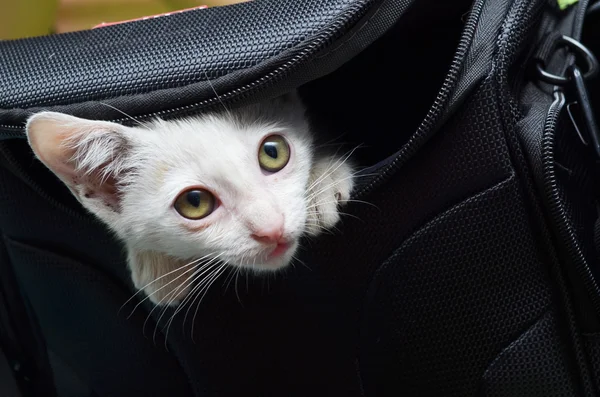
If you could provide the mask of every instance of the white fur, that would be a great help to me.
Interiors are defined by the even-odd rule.
[[[228,264],[263,271],[273,271],[289,264],[297,248],[300,237],[305,234],[315,235],[334,226],[339,221],[338,202],[347,200],[353,185],[351,169],[343,159],[333,156],[314,158],[313,140],[300,102],[296,98],[285,97],[238,110],[173,121],[157,120],[147,125],[131,128],[112,123],[86,120],[51,112],[38,113],[30,118],[27,125],[27,135],[34,153],[65,183],[84,206],[108,225],[126,244],[134,284],[145,291],[153,302],[162,304],[179,302],[189,291],[189,277],[182,274],[185,265],[195,258],[216,258]],[[219,207],[206,218],[195,221],[185,219],[174,210],[173,203],[179,194],[192,186],[210,190],[218,199]],[[260,168],[258,161],[259,144],[270,134],[281,134],[291,146],[291,159],[280,172],[268,173]],[[284,238],[294,243],[283,256],[267,260],[268,247],[251,237],[252,231],[266,226],[284,217]]]

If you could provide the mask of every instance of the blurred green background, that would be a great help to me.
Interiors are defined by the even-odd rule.
[[[0,39],[12,39],[88,29],[102,22],[114,22],[204,5],[211,7],[240,2],[244,0],[0,0]]]

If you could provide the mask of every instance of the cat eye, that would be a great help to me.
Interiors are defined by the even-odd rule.
[[[205,217],[214,211],[216,202],[216,200],[213,194],[205,190],[196,188],[185,191],[178,196],[174,203],[174,207],[179,214],[185,218],[193,220],[197,220]]]
[[[290,158],[290,148],[284,137],[277,135],[271,135],[264,140],[261,144],[258,157],[259,163],[262,169],[269,172],[277,172],[284,168],[287,164]]]

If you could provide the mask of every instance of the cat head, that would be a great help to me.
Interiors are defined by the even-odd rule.
[[[203,257],[216,258],[231,265],[261,270],[275,270],[289,263],[305,230],[307,207],[306,192],[312,160],[312,140],[302,106],[296,97],[288,96],[237,110],[172,121],[158,120],[131,128],[112,122],[86,120],[55,112],[43,112],[33,115],[28,121],[26,130],[29,143],[37,157],[67,186],[84,207],[105,223],[126,243],[131,261],[143,261],[144,253],[185,260]],[[145,263],[129,263],[142,268]]]

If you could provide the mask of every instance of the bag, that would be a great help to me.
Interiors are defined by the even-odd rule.
[[[586,49],[600,53],[599,31],[591,24],[580,46],[587,0],[561,8],[555,0],[418,0],[256,0],[232,6],[193,11],[81,32],[1,43],[0,141],[0,342],[25,396],[480,396],[598,396],[600,373],[600,290],[598,286],[598,244],[595,133],[591,95],[600,89],[593,76],[597,61]],[[320,237],[299,258],[307,264],[275,278],[247,277],[235,289],[217,281],[187,324],[181,315],[169,324],[173,309],[159,310],[135,300],[120,308],[134,292],[120,244],[78,204],[63,185],[34,158],[22,136],[26,116],[42,109],[128,124],[158,116],[166,119],[201,113],[223,105],[237,107],[297,89],[308,105],[315,128],[342,135],[349,145],[364,144],[354,157],[365,168],[354,193],[350,206],[337,234]]]

